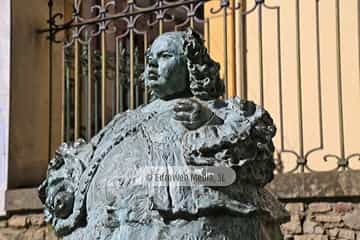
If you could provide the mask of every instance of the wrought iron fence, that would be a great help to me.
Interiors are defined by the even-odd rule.
[[[88,1],[74,0],[71,14],[61,13],[53,13],[52,7],[53,1],[49,0],[49,28],[42,32],[49,32],[50,45],[58,42],[64,45],[64,141],[70,141],[79,137],[89,139],[117,113],[134,108],[149,101],[149,94],[143,83],[141,74],[145,63],[144,52],[157,35],[167,31],[177,31],[191,26],[203,36],[210,51],[222,51],[222,72],[228,95],[240,95],[245,98],[252,98],[250,87],[253,81],[250,77],[253,71],[257,71],[257,102],[265,107],[272,105],[278,113],[275,118],[278,128],[276,158],[279,172],[283,172],[283,166],[292,161],[293,165],[289,172],[316,171],[309,165],[310,161],[337,160],[336,170],[351,170],[350,160],[360,157],[359,151],[351,152],[354,148],[346,150],[344,112],[342,62],[340,0],[323,0],[334,4],[335,17],[336,85],[337,113],[333,117],[338,118],[337,125],[339,148],[339,154],[335,148],[325,152],[324,108],[324,80],[321,73],[322,65],[320,23],[320,0],[313,0],[309,7],[314,7],[314,51],[316,70],[315,98],[312,102],[316,107],[316,117],[311,117],[311,124],[318,125],[317,134],[319,141],[315,146],[306,146],[304,110],[307,106],[304,102],[305,93],[302,65],[304,61],[303,56],[300,0],[294,0],[295,34],[294,38],[296,69],[293,76],[296,96],[295,108],[297,117],[294,126],[296,133],[288,132],[285,126],[289,119],[285,116],[287,99],[284,94],[284,72],[284,38],[281,5],[271,5],[263,0],[241,0],[237,1],[223,0],[165,0],[133,1],[114,0]],[[268,48],[264,39],[264,12],[271,13],[274,18],[273,48],[275,51],[271,61],[275,62],[277,98],[274,102],[267,101],[267,92],[273,91],[266,87],[267,78],[265,69],[270,57],[264,56]],[[257,36],[250,39],[248,17],[255,17]],[[221,46],[213,45],[212,37],[223,33]],[[248,67],[249,56],[256,56],[257,62],[255,70]],[[219,20],[221,29],[213,29],[211,25],[212,18]],[[297,138],[295,147],[286,146],[286,139]],[[310,156],[319,152],[323,153],[320,157],[310,160]],[[358,21],[356,32],[360,33],[360,25]],[[256,51],[251,51],[251,46],[256,45]],[[348,134],[359,134],[354,131]],[[60,40],[59,35],[65,36]],[[358,20],[360,15],[357,10]],[[356,47],[360,50],[360,44]]]

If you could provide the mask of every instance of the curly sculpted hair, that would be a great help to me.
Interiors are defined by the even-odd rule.
[[[183,46],[185,55],[187,59],[187,64],[189,73],[190,89],[193,95],[203,100],[216,99],[224,94],[224,82],[220,78],[220,64],[216,62],[210,57],[202,39],[196,32],[189,28],[184,34],[184,41]]]

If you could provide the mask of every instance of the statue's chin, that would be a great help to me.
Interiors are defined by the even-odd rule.
[[[162,87],[160,91],[160,85],[154,85],[152,86],[147,86],[151,89],[152,93],[152,96],[155,98],[165,100],[170,100],[178,98],[192,97],[193,96],[191,92],[189,90],[185,89],[180,89],[182,88],[176,89],[167,89],[167,91],[165,91]]]
[[[166,92],[160,89],[160,85],[155,83],[153,84],[146,85],[151,89],[152,93],[152,94],[155,98],[159,98],[164,100],[169,99],[171,99],[173,94],[174,93],[164,93]]]

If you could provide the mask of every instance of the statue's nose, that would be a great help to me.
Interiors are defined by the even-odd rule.
[[[158,63],[156,58],[152,57],[151,56],[148,60],[148,63],[149,67],[157,68],[158,67]]]

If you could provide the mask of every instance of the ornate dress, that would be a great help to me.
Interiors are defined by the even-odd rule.
[[[266,111],[252,103],[235,98],[227,100],[201,101],[214,113],[210,120],[196,130],[188,130],[179,122],[174,119],[173,107],[178,99],[166,101],[160,99],[134,110],[119,114],[98,134],[88,144],[81,140],[71,145],[63,144],[49,166],[47,179],[40,188],[41,197],[46,207],[47,221],[53,225],[56,232],[66,240],[79,239],[119,240],[124,239],[231,239],[260,240],[267,239],[263,232],[257,230],[274,226],[287,219],[287,214],[283,209],[263,187],[267,183],[272,179],[274,166],[272,155],[274,150],[272,141],[275,131],[272,119]],[[189,166],[212,166],[231,167],[236,173],[236,181],[229,186],[219,187],[190,184],[181,184],[171,181],[166,181],[159,184],[152,182],[148,184],[134,184],[131,177],[135,177],[143,168],[160,167],[166,169],[173,167],[185,167]]]

